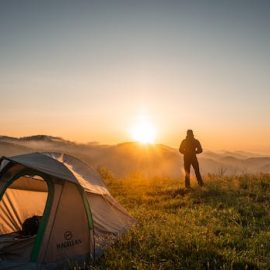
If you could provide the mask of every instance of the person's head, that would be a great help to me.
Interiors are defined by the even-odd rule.
[[[189,129],[187,131],[187,138],[194,138],[193,130]]]

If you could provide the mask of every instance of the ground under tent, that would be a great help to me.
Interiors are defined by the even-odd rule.
[[[83,162],[68,155],[56,153],[34,153],[9,158],[3,157],[0,164],[0,269],[11,268],[53,269],[65,265],[69,266],[72,264],[89,263],[102,253],[105,247],[109,245],[133,224],[134,220],[127,212],[111,195],[103,182],[93,169]]]

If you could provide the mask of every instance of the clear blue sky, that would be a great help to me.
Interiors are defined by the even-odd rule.
[[[115,143],[131,139],[128,131],[141,115],[154,125],[157,131],[157,142],[177,146],[186,129],[193,128],[205,147],[215,149],[266,151],[270,152],[270,105],[270,1],[191,1],[77,1],[11,1],[0,1],[0,89],[1,93],[0,108],[0,134],[18,136],[42,133],[60,136],[77,141],[99,141],[103,143]]]

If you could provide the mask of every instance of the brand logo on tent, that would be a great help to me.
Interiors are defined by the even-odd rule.
[[[73,237],[73,233],[71,231],[67,231],[63,234],[65,241],[61,243],[56,244],[57,248],[57,249],[61,249],[76,246],[74,245],[78,245],[82,243],[82,240],[80,239],[72,239]]]
[[[73,236],[71,231],[66,231],[64,234],[65,241],[66,240],[68,241],[71,240]]]

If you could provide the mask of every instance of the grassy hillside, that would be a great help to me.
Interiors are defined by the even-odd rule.
[[[107,174],[106,180],[110,190],[120,203],[124,205],[139,223],[127,234],[118,241],[113,247],[109,248],[93,269],[270,269],[270,176],[265,175],[233,177],[208,176],[206,187],[200,188],[193,182],[193,190],[185,191],[182,184],[175,180],[166,179],[146,180],[135,176],[131,179],[124,179],[120,180],[114,179]]]

